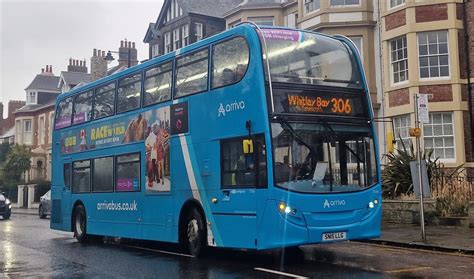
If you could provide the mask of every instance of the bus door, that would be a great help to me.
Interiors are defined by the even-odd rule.
[[[256,135],[250,142],[248,137],[243,137],[221,140],[220,145],[221,154],[220,158],[221,178],[221,189],[214,190],[211,196],[211,204],[214,219],[216,223],[223,245],[227,247],[248,248],[257,248],[257,220],[258,204],[263,204],[264,200],[262,196],[263,191],[258,190],[267,183],[266,173],[266,155],[263,135]]]
[[[62,177],[61,184],[63,184],[59,187],[61,190],[61,201],[60,212],[61,212],[60,216],[63,216],[63,223],[64,228],[70,229],[69,225],[71,225],[69,221],[71,217],[71,201],[72,169],[72,165],[71,158],[64,158],[62,161]]]

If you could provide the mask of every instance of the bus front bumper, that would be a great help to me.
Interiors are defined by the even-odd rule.
[[[380,237],[381,219],[382,206],[380,205],[372,209],[370,213],[362,219],[354,218],[352,222],[346,221],[339,225],[337,221],[329,222],[320,222],[319,225],[309,220],[311,214],[303,213],[299,216],[288,214],[283,214],[274,209],[278,206],[276,200],[268,200],[262,222],[259,230],[258,245],[259,250],[305,245],[321,243],[328,243],[347,240],[355,240],[370,239]],[[330,213],[327,218],[330,218]]]

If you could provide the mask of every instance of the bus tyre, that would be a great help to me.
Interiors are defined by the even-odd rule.
[[[46,218],[46,214],[44,212],[43,206],[40,205],[39,210],[39,217],[40,219],[44,219]]]
[[[193,208],[188,214],[185,225],[186,246],[191,254],[196,257],[204,255],[205,249],[207,248],[206,237],[206,231],[204,219],[201,213],[197,209]]]
[[[83,206],[81,205],[77,205],[74,211],[74,218],[73,227],[74,235],[78,242],[83,243],[87,241],[86,226],[86,214]]]

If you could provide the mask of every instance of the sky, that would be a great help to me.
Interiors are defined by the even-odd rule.
[[[120,41],[125,39],[136,43],[139,61],[148,58],[148,46],[142,42],[150,22],[155,22],[159,14],[163,0],[46,0],[0,0],[0,100],[4,105],[4,117],[7,117],[7,104],[9,100],[26,100],[25,89],[45,65],[52,65],[53,73],[59,77],[61,71],[66,71],[70,58],[81,60],[86,59],[87,65],[90,72],[90,58],[94,49],[118,51]],[[113,56],[117,59],[117,53]]]

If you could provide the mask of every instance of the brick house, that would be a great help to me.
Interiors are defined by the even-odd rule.
[[[15,125],[15,121],[13,113],[17,110],[25,105],[25,101],[12,100],[8,102],[8,116],[4,120],[3,116],[4,108],[3,103],[0,102],[0,144],[4,142],[8,142],[11,144],[15,144],[15,131],[14,127]]]
[[[241,0],[221,0],[217,2],[214,0],[165,0],[158,17],[155,23],[150,23],[144,38],[143,42],[149,44],[149,58],[151,59],[160,55],[165,54],[225,30],[226,26],[225,19],[221,18],[223,13],[240,4]]]
[[[472,104],[471,100],[472,90],[469,82],[472,78],[472,67],[468,62],[474,60],[473,19],[474,5],[472,0],[466,1],[443,0],[439,1],[391,0],[381,2],[381,37],[383,70],[385,79],[383,79],[385,115],[393,119],[395,137],[407,142],[413,140],[408,134],[408,129],[415,126],[414,103],[415,94],[429,94],[429,123],[422,124],[422,133],[421,142],[425,149],[434,149],[434,154],[447,167],[456,167],[462,165],[468,169],[474,168],[472,153]],[[471,79],[467,79],[470,66]]]

